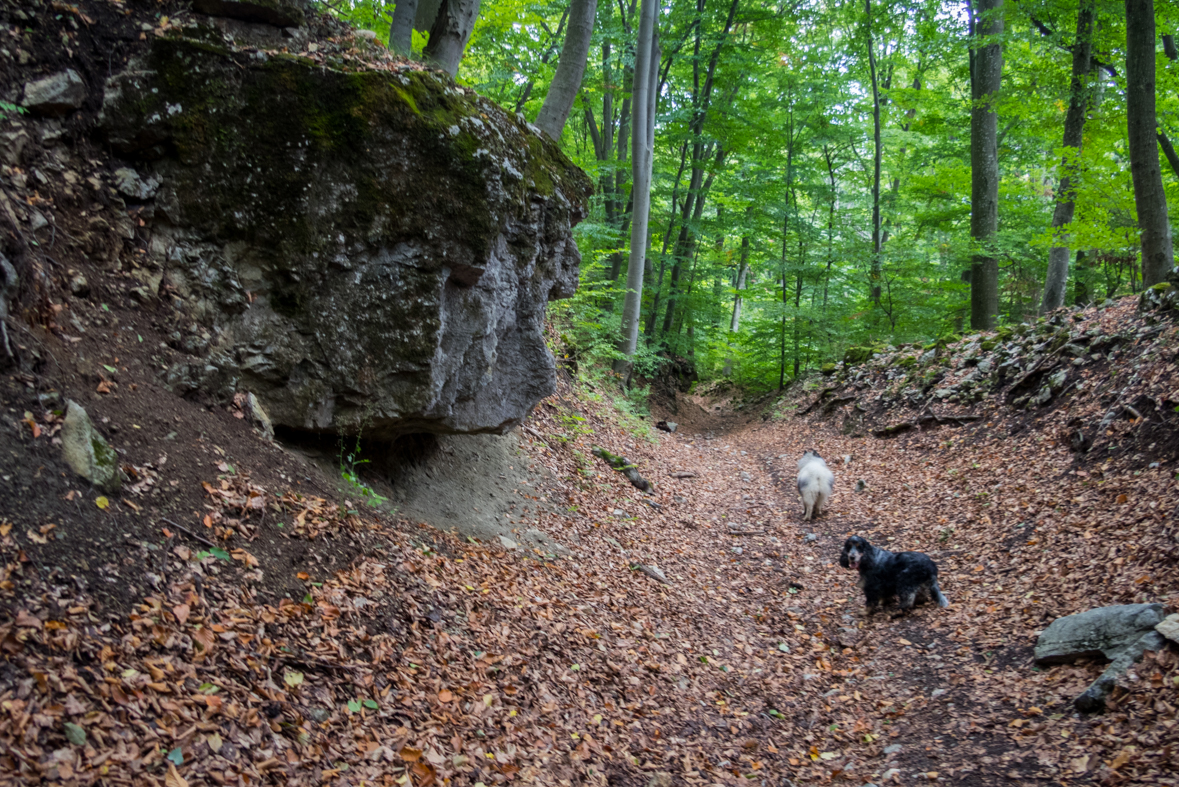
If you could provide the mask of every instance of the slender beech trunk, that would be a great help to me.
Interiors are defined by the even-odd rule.
[[[1168,136],[1160,127],[1157,134],[1159,144],[1175,176],[1179,178],[1179,156]],[[1179,61],[1179,53],[1172,35],[1162,35],[1162,39],[1165,55],[1172,61]]]
[[[826,312],[828,304],[828,297],[830,278],[834,257],[833,251],[834,223],[837,197],[834,164],[834,152],[825,144],[823,150],[828,172],[830,190],[828,208],[827,243],[827,259],[823,291],[823,311]]]
[[[419,0],[397,0],[391,23],[389,41],[389,49],[400,54],[406,55],[410,54],[412,46],[412,34],[415,16],[418,8]]]
[[[751,246],[749,227],[752,222],[753,214],[753,205],[746,207],[745,219],[746,227],[742,237],[733,303],[729,327],[729,334],[726,343],[730,351],[726,356],[724,363],[723,376],[727,377],[732,373],[733,359],[731,352],[733,337],[739,332],[743,300],[742,292],[746,289],[749,270],[748,262]]]
[[[590,46],[596,16],[597,0],[571,0],[569,11],[569,21],[556,72],[535,123],[540,130],[554,140],[559,140],[570,111],[581,85]]]
[[[1053,237],[1059,241],[1050,249],[1048,267],[1040,311],[1046,313],[1062,306],[1066,296],[1070,250],[1070,246],[1062,242],[1062,229],[1072,222],[1075,205],[1074,183],[1077,160],[1081,152],[1084,126],[1090,101],[1089,77],[1092,69],[1092,39],[1096,9],[1096,0],[1082,0],[1078,13],[1076,38],[1074,43],[1069,105],[1066,115],[1063,136],[1064,155],[1061,164],[1061,177],[1057,193],[1057,201],[1052,220]]]
[[[805,263],[805,238],[800,226],[798,252],[799,253],[794,302],[793,331],[793,377],[797,379],[801,370],[800,337],[799,314],[804,284],[804,278],[803,274]],[[795,195],[795,211],[797,216],[797,203]]]
[[[1074,277],[1074,306],[1086,306],[1092,301],[1089,283],[1091,274],[1091,265],[1088,261],[1086,252],[1082,250],[1077,250],[1074,266],[1076,273]]]
[[[871,24],[871,0],[865,0],[865,7],[868,55],[873,99],[873,136],[874,144],[872,206],[872,252],[870,274],[870,297],[874,305],[880,305],[882,270],[882,246],[880,198],[882,154],[880,104],[875,55]]]
[[[1143,286],[1148,287],[1165,280],[1173,266],[1172,240],[1157,148],[1155,96],[1155,21],[1153,0],[1126,0],[1127,40],[1126,82],[1129,153],[1141,241]]]
[[[793,191],[793,159],[795,139],[794,117],[792,112],[788,115],[787,136],[787,161],[786,198],[784,202],[784,211],[780,267],[782,308],[780,330],[780,363],[779,390],[783,389],[785,384],[786,356],[786,320],[788,297],[786,267],[789,218],[791,205],[790,200],[790,195]]]
[[[625,192],[626,174],[623,163],[627,161],[627,151],[629,144],[630,116],[632,99],[630,95],[623,96],[619,113],[619,129],[616,141],[616,158],[614,192],[621,204],[621,195]],[[634,196],[632,188],[626,204],[619,217],[620,225],[619,238],[627,236],[630,226],[630,218],[632,214]],[[634,17],[636,0],[632,0],[628,5],[618,4],[622,24],[629,34],[631,30],[630,22]],[[617,282],[622,266],[622,252],[616,252],[611,255],[610,279],[612,283]],[[633,68],[624,66],[621,83],[633,83]]]
[[[442,0],[436,17],[430,30],[429,40],[423,53],[426,60],[444,71],[453,78],[456,74],[480,8],[480,0]]]
[[[1179,155],[1165,132],[1159,129],[1157,135],[1159,144],[1175,176],[1179,178]]]
[[[637,344],[646,247],[650,199],[651,166],[652,158],[649,148],[650,133],[648,129],[649,93],[652,87],[651,82],[656,0],[642,0],[636,47],[633,91],[632,178],[633,206],[627,280],[618,349],[624,357],[615,361],[614,369],[628,376]]]
[[[689,190],[684,204],[683,221],[673,254],[673,263],[667,303],[662,329],[664,335],[669,334],[674,324],[678,285],[682,272],[682,263],[691,256],[694,242],[695,222],[701,215],[706,188],[702,191],[703,169],[711,148],[704,140],[704,129],[715,81],[715,74],[722,48],[728,40],[740,0],[732,0],[724,27],[710,56],[703,84],[700,83],[700,66],[701,26],[697,26],[694,46],[693,75],[692,114],[689,125],[693,136],[692,155],[692,173]],[[717,146],[717,166],[724,158],[724,148]],[[697,14],[704,14],[704,0],[697,0]],[[690,215],[693,222],[688,221]]]
[[[570,7],[566,7],[559,22],[557,30],[552,36],[549,44],[540,58],[540,63],[547,65],[557,51],[559,41],[561,41],[565,26],[569,19]],[[528,81],[518,97],[513,111],[517,113],[522,112],[525,106],[530,99],[532,91],[535,86],[535,78]]]
[[[977,0],[977,18],[973,19],[971,83],[972,87],[971,135],[972,190],[971,235],[979,250],[972,258],[971,281],[971,328],[977,330],[994,328],[998,313],[998,262],[992,245],[998,228],[998,195],[999,173],[997,149],[998,131],[995,104],[1000,87],[1003,61],[1002,45],[997,38],[1003,33],[1003,0]]]

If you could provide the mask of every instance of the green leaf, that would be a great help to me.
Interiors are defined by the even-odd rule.
[[[86,732],[80,725],[70,722],[64,722],[65,735],[70,743],[77,746],[82,746],[86,745],[87,739]]]
[[[367,708],[375,710],[379,708],[379,704],[375,701],[371,699],[367,699],[363,701],[363,705]]]
[[[180,765],[184,763],[184,759],[181,747],[178,746],[172,749],[167,755],[167,759],[176,765]]]
[[[211,555],[220,559],[228,562],[232,560],[230,554],[225,550],[219,547],[215,547],[210,550]]]
[[[201,561],[211,556],[211,553],[207,550],[200,550],[195,556],[198,561]]]
[[[109,312],[110,310],[107,304],[104,303],[100,305],[103,311]]]
[[[220,691],[220,687],[214,684],[206,682],[197,687],[199,692],[205,694],[214,694]]]
[[[348,710],[353,713],[359,712],[362,708],[360,701],[356,700],[350,700],[347,704]]]
[[[109,372],[113,373],[117,373],[118,369],[112,365],[103,364],[103,367]]]
[[[307,593],[303,599],[303,603],[308,604],[313,604],[313,599],[310,593]]]
[[[788,653],[790,652],[790,648],[787,644],[783,642],[778,645],[778,650],[782,652]]]

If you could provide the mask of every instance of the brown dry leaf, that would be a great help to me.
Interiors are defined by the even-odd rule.
[[[42,628],[42,622],[26,610],[21,609],[16,616],[16,626],[23,628]]]
[[[180,604],[173,607],[172,611],[178,623],[183,626],[187,620],[191,612],[189,605],[185,604]]]
[[[174,763],[170,763],[165,778],[165,787],[188,787],[188,783],[179,773]]]

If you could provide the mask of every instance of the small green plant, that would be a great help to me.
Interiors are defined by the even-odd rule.
[[[27,109],[21,106],[0,100],[0,118],[3,118],[27,113]]]
[[[361,479],[358,472],[358,466],[371,462],[370,460],[361,458],[361,446],[360,437],[357,436],[354,448],[350,451],[346,451],[343,440],[340,444],[339,467],[341,476],[355,494],[367,504],[373,507],[379,507],[388,503],[388,499],[380,495]]]
[[[593,435],[593,429],[585,425],[585,418],[573,412],[562,409],[557,412],[557,418],[565,432],[551,436],[556,440],[563,443],[574,443],[581,435]]]

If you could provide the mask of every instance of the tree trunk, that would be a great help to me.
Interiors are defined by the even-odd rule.
[[[413,16],[412,29],[420,32],[424,34],[430,31],[438,15],[442,0],[418,0],[416,9]]]
[[[420,0],[398,0],[395,7],[390,29],[389,44],[389,49],[399,54],[410,55],[412,47],[412,32],[414,28],[414,21]]]
[[[746,207],[746,228],[742,238],[732,311],[731,315],[727,345],[730,349],[730,354],[726,355],[723,370],[723,377],[729,377],[732,371],[733,359],[731,354],[732,338],[739,331],[743,300],[742,292],[746,287],[747,278],[749,269],[748,261],[751,245],[748,225],[752,222],[753,210],[753,205]]]
[[[975,330],[986,330],[995,327],[998,311],[998,263],[992,246],[998,225],[998,190],[999,174],[997,148],[997,113],[994,106],[1001,83],[1003,56],[1001,44],[997,39],[1003,32],[1003,0],[977,0],[979,18],[973,19],[971,45],[973,49],[971,133],[972,194],[971,235],[979,250],[972,259],[971,300],[971,327]]]
[[[621,325],[621,335],[618,348],[623,357],[615,361],[614,369],[628,375],[637,345],[649,212],[652,157],[648,148],[650,120],[648,116],[651,82],[656,0],[642,0],[635,58],[633,91],[632,176],[633,205],[627,283]]]
[[[1078,14],[1076,40],[1074,44],[1069,106],[1066,115],[1063,137],[1064,155],[1061,164],[1061,175],[1052,222],[1053,238],[1060,240],[1062,228],[1071,223],[1074,215],[1074,172],[1081,151],[1090,91],[1088,80],[1092,65],[1092,38],[1095,15],[1095,0],[1082,0]],[[1048,268],[1040,311],[1046,313],[1062,306],[1066,295],[1070,249],[1067,244],[1061,243],[1050,248]]]
[[[442,0],[436,17],[430,30],[429,40],[423,53],[426,60],[444,71],[453,78],[456,74],[479,11],[480,0]]]
[[[540,130],[554,140],[559,140],[568,116],[580,87],[586,64],[596,16],[597,0],[571,0],[569,22],[556,72],[535,123]]]
[[[703,167],[711,146],[704,141],[704,129],[715,81],[715,75],[721,51],[729,36],[740,0],[732,0],[726,21],[718,42],[711,52],[703,85],[700,84],[700,49],[702,38],[701,25],[697,26],[693,58],[692,116],[689,125],[693,136],[692,155],[692,172],[688,194],[685,200],[680,234],[673,252],[673,263],[666,310],[662,330],[663,335],[669,334],[674,324],[678,285],[682,272],[682,263],[691,256],[694,243],[695,224],[702,212],[705,194],[712,179],[712,173],[702,191]],[[724,146],[717,146],[717,168],[723,160]],[[697,14],[704,12],[704,0],[697,0]]]
[[[882,248],[880,196],[882,153],[879,88],[878,88],[874,47],[871,29],[871,0],[865,0],[865,7],[868,53],[873,101],[873,124],[874,160],[872,198],[872,251],[870,275],[870,296],[874,305],[879,306],[881,294],[882,264],[881,256]]]
[[[786,139],[787,145],[787,161],[786,198],[784,202],[784,210],[781,257],[780,266],[782,311],[780,325],[780,361],[779,390],[784,389],[786,364],[786,317],[788,302],[786,266],[789,218],[791,205],[790,196],[794,192],[793,181],[793,160],[795,137],[794,117],[792,111],[788,118]]]
[[[541,64],[547,65],[556,51],[570,14],[570,7],[566,7],[564,11],[555,34],[540,59]],[[520,114],[529,100],[535,84],[535,78],[528,81],[517,100],[513,111]]]
[[[1129,153],[1141,242],[1143,286],[1147,288],[1164,280],[1173,268],[1172,240],[1157,148],[1155,97],[1155,24],[1153,0],[1126,0],[1127,42],[1126,82]]]
[[[834,153],[824,144],[823,152],[828,171],[830,192],[828,206],[827,245],[827,259],[823,291],[823,310],[825,315],[828,305],[828,296],[831,270],[834,258],[833,250],[834,224],[837,197],[834,167]]]
[[[1092,301],[1089,281],[1091,265],[1087,261],[1087,256],[1085,250],[1078,250],[1074,264],[1076,272],[1074,279],[1074,305],[1084,307]]]
[[[1160,129],[1157,133],[1158,142],[1163,151],[1164,155],[1176,177],[1179,178],[1179,155],[1165,132]]]

